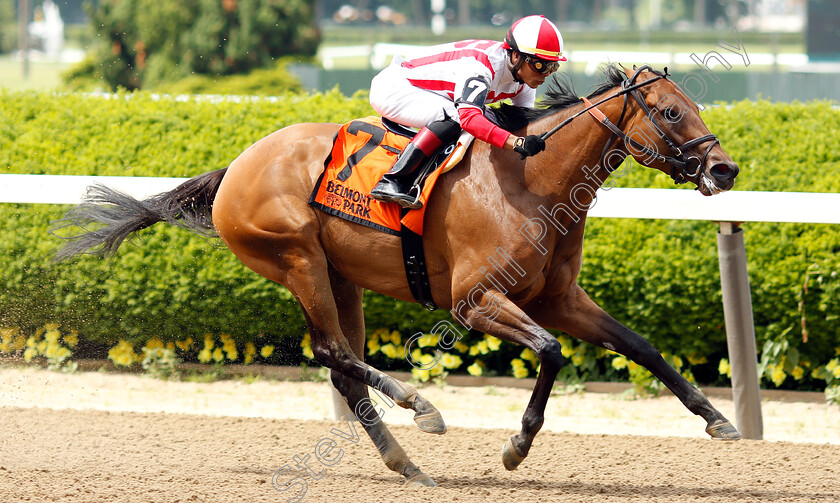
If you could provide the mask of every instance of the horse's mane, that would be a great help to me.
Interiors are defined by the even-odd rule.
[[[492,118],[497,125],[509,131],[518,130],[535,121],[581,102],[579,95],[575,92],[569,74],[562,73],[553,75],[548,83],[548,89],[544,96],[538,101],[535,108],[525,107],[519,107],[503,103],[497,108],[492,109]],[[627,78],[620,64],[610,63],[601,68],[605,78],[587,98],[597,96],[619,85]]]

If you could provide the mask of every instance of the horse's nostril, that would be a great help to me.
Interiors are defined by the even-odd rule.
[[[719,163],[712,166],[709,172],[716,180],[723,182],[728,181],[732,179],[737,175],[738,171],[737,165],[730,165],[726,163]]]

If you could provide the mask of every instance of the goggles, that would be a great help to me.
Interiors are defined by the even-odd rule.
[[[559,69],[559,61],[548,61],[535,57],[529,55],[525,55],[525,60],[530,66],[534,71],[540,74],[545,75],[551,74]]]

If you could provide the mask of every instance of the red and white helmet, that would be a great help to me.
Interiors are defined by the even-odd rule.
[[[548,61],[568,61],[563,55],[563,38],[557,27],[542,15],[531,15],[523,18],[513,23],[505,37],[504,47]]]

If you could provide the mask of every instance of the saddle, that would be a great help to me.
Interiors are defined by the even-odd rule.
[[[423,206],[416,210],[403,209],[395,203],[385,203],[369,197],[370,190],[391,167],[399,154],[416,132],[391,121],[377,117],[366,117],[348,122],[341,126],[335,137],[331,151],[325,162],[325,169],[318,179],[309,200],[310,205],[331,215],[393,235],[401,237],[406,274],[412,293],[419,303],[430,310],[437,309],[431,295],[422,244],[423,220],[429,196],[440,174],[458,164],[470,143],[463,137],[444,147],[423,165],[415,183]]]

